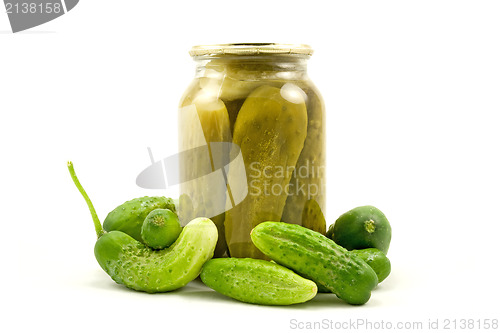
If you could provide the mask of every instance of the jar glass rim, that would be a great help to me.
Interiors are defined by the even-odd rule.
[[[202,45],[193,46],[189,53],[191,57],[204,56],[243,55],[241,56],[283,54],[292,54],[305,55],[309,56],[313,54],[313,50],[309,45],[303,44],[291,44],[269,43],[233,43],[231,44],[224,44]]]

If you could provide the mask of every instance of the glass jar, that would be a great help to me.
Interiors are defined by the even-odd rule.
[[[307,75],[307,62],[313,51],[308,45],[266,44],[230,44],[193,47],[190,53],[196,63],[196,76],[181,99],[179,109],[179,163],[181,179],[179,205],[179,215],[183,224],[198,216],[210,217],[218,227],[219,235],[215,256],[266,258],[252,243],[250,233],[253,227],[264,221],[281,221],[300,225],[325,234],[326,225],[324,218],[325,200],[325,120],[324,103],[318,91]]]

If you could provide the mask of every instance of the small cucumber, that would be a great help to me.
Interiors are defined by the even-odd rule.
[[[99,264],[108,275],[116,282],[135,290],[151,293],[164,292],[174,290],[184,286],[198,276],[204,263],[212,258],[217,241],[217,228],[211,220],[206,218],[196,218],[185,226],[175,243],[168,248],[159,251],[154,250],[135,240],[129,235],[119,231],[113,231],[103,234],[97,241],[94,248],[94,254]]]
[[[302,276],[329,290],[345,301],[350,304],[365,304],[371,296],[371,290],[377,285],[378,279],[372,268],[360,258],[335,243],[321,234],[298,225],[279,222],[265,222],[256,226],[251,233],[252,240],[257,248],[277,263],[290,268]]]
[[[168,247],[173,244],[178,237],[182,230],[177,215],[169,209],[155,209],[149,213],[143,223],[141,233],[144,244],[154,249],[159,250]]]
[[[391,271],[391,264],[389,260],[385,254],[378,249],[374,248],[369,248],[365,249],[357,250],[353,250],[350,252],[355,254],[362,259],[374,270],[377,275],[378,279],[378,283],[380,283],[387,278]]]
[[[259,259],[245,258],[220,258],[210,260],[205,264],[200,275],[202,281],[209,287],[222,294],[240,301],[248,303],[267,305],[287,305],[305,302],[313,298],[317,292],[317,287],[315,283],[302,277],[288,269],[275,263]]]
[[[362,206],[353,209],[345,213],[338,218],[327,234],[334,234],[330,237],[334,242],[348,250],[371,248],[376,248],[387,254],[391,240],[392,230],[388,220],[384,214],[378,208],[371,206]]]
[[[143,242],[141,235],[142,224],[149,213],[156,209],[170,209],[175,213],[176,211],[174,202],[171,198],[161,197],[146,197],[135,198],[120,205],[108,214],[103,223],[103,229],[106,231],[121,231],[129,235],[138,241]]]

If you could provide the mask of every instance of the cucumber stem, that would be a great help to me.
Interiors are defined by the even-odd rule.
[[[87,204],[93,219],[95,230],[98,238],[100,238],[104,233],[101,223],[99,219],[92,203],[89,197],[79,181],[74,170],[73,163],[70,161],[68,161],[67,166],[70,173],[72,179],[77,188],[84,198]]]

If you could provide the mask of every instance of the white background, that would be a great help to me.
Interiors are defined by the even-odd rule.
[[[498,257],[500,185],[499,132],[500,93],[500,1],[328,1],[184,1],[81,1],[71,12],[51,22],[22,33],[11,34],[6,13],[0,13],[0,106],[1,280],[2,324],[10,328],[1,331],[90,332],[130,331],[277,332],[295,331],[289,321],[351,320],[366,319],[379,322],[422,321],[426,329],[429,320],[462,319],[499,319]],[[187,53],[192,45],[208,43],[268,42],[309,43],[316,50],[309,62],[309,74],[322,93],[327,106],[328,150],[328,223],[352,207],[371,203],[386,213],[393,227],[393,239],[389,253],[393,268],[392,275],[375,290],[370,301],[362,307],[348,306],[332,295],[322,295],[307,304],[287,307],[252,306],[227,299],[196,282],[177,292],[154,295],[134,292],[115,284],[99,267],[92,254],[95,237],[89,212],[66,171],[66,161],[71,159],[102,220],[112,208],[131,198],[146,195],[172,195],[172,191],[142,190],[135,185],[135,176],[149,164],[148,146],[159,160],[177,151],[177,104],[194,73],[194,64]]]

